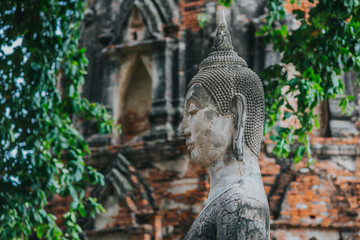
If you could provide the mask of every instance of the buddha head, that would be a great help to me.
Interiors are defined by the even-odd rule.
[[[258,76],[251,70],[247,67],[247,63],[233,51],[230,34],[223,14],[222,18],[219,23],[211,52],[207,58],[200,63],[199,71],[190,82],[188,86],[188,91],[185,100],[185,107],[184,116],[180,127],[182,135],[186,137],[187,150],[191,152],[191,159],[196,163],[204,167],[207,167],[220,160],[230,159],[234,158],[238,161],[243,161],[244,157],[244,152],[258,157],[263,133],[264,115],[264,95],[262,83]]]

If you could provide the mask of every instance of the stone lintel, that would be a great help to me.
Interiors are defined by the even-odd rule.
[[[124,43],[120,44],[110,45],[106,47],[101,50],[101,53],[106,56],[118,56],[118,54],[132,52],[150,49],[155,49],[158,47],[160,48],[165,46],[165,40],[161,39],[153,39],[149,40],[146,40],[139,42]]]

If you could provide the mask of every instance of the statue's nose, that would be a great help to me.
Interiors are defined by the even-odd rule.
[[[187,128],[183,130],[180,132],[180,137],[188,137],[192,134],[190,132]]]
[[[186,137],[190,136],[190,132],[189,130],[185,119],[184,118],[178,128],[179,136],[182,137]]]

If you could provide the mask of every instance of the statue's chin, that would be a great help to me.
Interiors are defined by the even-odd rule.
[[[208,167],[211,163],[211,161],[210,160],[206,158],[206,156],[199,154],[199,153],[196,149],[196,148],[192,150],[190,155],[192,162],[193,162],[198,165],[202,167]]]

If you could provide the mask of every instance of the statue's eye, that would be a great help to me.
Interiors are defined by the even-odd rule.
[[[191,103],[188,111],[190,115],[193,115],[199,111],[199,110],[196,106],[196,105],[192,103],[192,105]]]
[[[189,111],[189,114],[192,115],[196,114],[196,113],[200,110],[196,109],[192,111]]]

